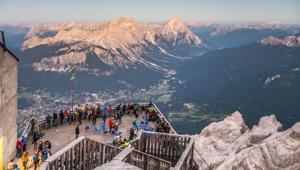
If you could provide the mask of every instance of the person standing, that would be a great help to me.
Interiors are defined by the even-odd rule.
[[[106,122],[107,114],[105,113],[102,114],[103,123],[105,124]]]
[[[42,154],[43,146],[44,145],[43,141],[40,141],[38,147],[38,153]]]
[[[51,148],[51,143],[48,139],[46,142],[45,140],[45,144],[48,149],[48,152],[50,156],[52,155]]]
[[[47,125],[47,129],[50,129],[51,125],[51,119],[52,119],[50,115],[48,114],[47,113],[46,119]]]
[[[112,119],[113,118],[109,119],[108,126],[109,124],[109,131],[111,134],[113,126],[114,123]]]
[[[57,120],[58,116],[56,112],[54,112],[53,115],[53,126],[57,126]]]
[[[59,115],[60,119],[60,123],[62,126],[64,118],[64,114],[62,110],[61,110]]]
[[[75,131],[76,139],[77,139],[80,133],[79,125],[77,125],[75,129]]]
[[[28,154],[25,150],[22,155],[22,161],[24,170],[28,169],[27,168],[28,158]]]
[[[82,123],[82,116],[83,118],[82,110],[79,110],[78,112],[79,116],[78,117],[78,121],[81,126]]]
[[[38,152],[35,148],[33,158],[34,167],[34,170],[37,170],[37,168],[39,164],[40,161]]]
[[[21,158],[23,151],[23,144],[19,139],[16,144],[17,158]]]
[[[30,125],[31,128],[30,129],[31,135],[33,135],[35,130],[34,127],[35,129],[35,120],[33,119],[31,119],[30,123],[31,127]]]
[[[23,135],[21,141],[23,145],[23,151],[26,151],[26,147],[28,142],[26,137],[24,136]]]
[[[69,115],[67,110],[64,111],[64,116],[65,120],[69,123]]]
[[[93,110],[92,117],[92,121],[95,126],[96,122],[97,116],[95,112]]]
[[[48,157],[48,153],[49,155],[48,149],[45,143],[44,143],[42,147],[42,160],[45,161]]]

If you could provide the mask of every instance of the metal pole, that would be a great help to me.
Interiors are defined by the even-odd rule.
[[[73,111],[74,103],[75,89],[75,79],[73,79],[72,82],[72,113]]]

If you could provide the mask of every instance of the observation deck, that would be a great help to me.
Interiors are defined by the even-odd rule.
[[[66,124],[55,126],[51,126],[47,129],[47,121],[43,118],[36,120],[37,124],[44,134],[42,141],[50,140],[52,146],[51,149],[52,155],[40,164],[40,169],[45,170],[70,169],[91,170],[118,169],[122,166],[122,169],[178,169],[198,169],[199,167],[194,160],[194,146],[195,136],[187,135],[178,135],[169,122],[154,103],[151,107],[159,120],[150,121],[144,127],[138,128],[138,132],[135,138],[129,142],[129,148],[122,145],[113,145],[114,135],[109,133],[104,133],[100,130],[96,130],[92,127],[92,123],[87,120],[83,120],[80,126],[80,134],[79,138],[75,139],[75,130],[76,124]],[[132,115],[122,115],[122,123],[118,124],[124,140],[124,138],[128,139],[130,130],[136,117]],[[30,134],[31,125],[29,123],[24,130],[22,136],[27,137],[28,141],[27,150],[31,156],[33,152],[32,138]],[[158,122],[168,126],[168,132],[157,132]],[[142,111],[138,110],[138,119],[142,124],[143,120]],[[96,123],[96,127],[101,125],[99,117]],[[31,161],[29,161],[29,169],[34,167]],[[147,104],[139,103],[139,106]],[[89,126],[89,129],[84,128]]]

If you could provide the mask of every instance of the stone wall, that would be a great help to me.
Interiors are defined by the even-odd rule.
[[[0,129],[2,129],[3,147],[3,160],[4,165],[8,163],[10,159],[15,156],[15,148],[17,137],[17,125],[16,121],[17,115],[17,83],[18,63],[16,59],[7,52],[8,51],[3,52],[3,49],[0,45]]]

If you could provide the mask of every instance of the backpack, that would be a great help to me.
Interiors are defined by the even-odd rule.
[[[34,154],[33,157],[34,162],[38,162],[39,161],[39,157],[38,154]]]

